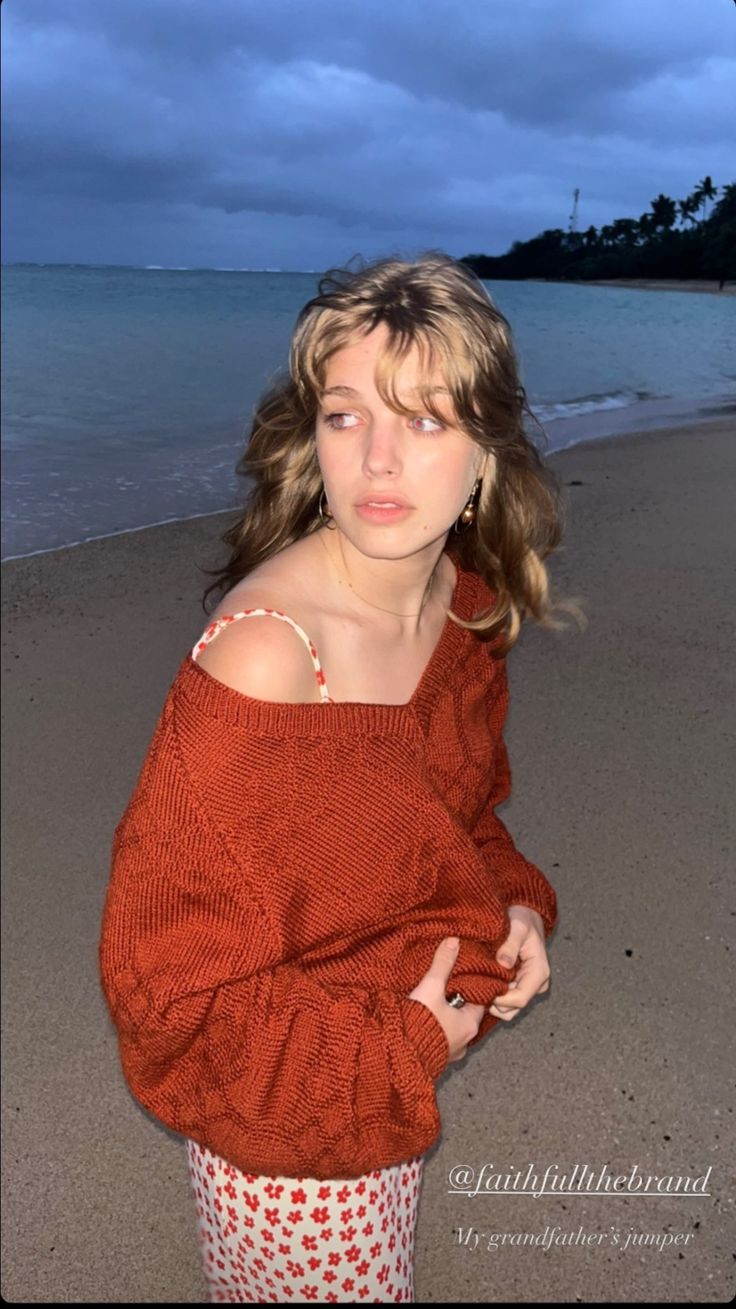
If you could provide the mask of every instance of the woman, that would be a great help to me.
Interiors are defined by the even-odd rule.
[[[505,658],[527,613],[554,628],[544,558],[560,540],[558,489],[521,427],[525,404],[507,323],[472,272],[445,255],[433,251],[412,262],[389,259],[327,275],[298,318],[290,350],[290,375],[261,401],[240,469],[254,480],[244,515],[224,536],[232,556],[212,587],[224,593],[208,627],[176,673],[131,799],[116,830],[100,948],[101,974],[130,1090],[162,1123],[185,1136],[211,1300],[413,1300],[413,1245],[423,1157],[440,1132],[434,1083],[446,1067],[550,986],[545,942],[556,922],[555,893],[541,872],[521,855],[494,810],[510,793],[510,772],[502,733],[508,699]]]

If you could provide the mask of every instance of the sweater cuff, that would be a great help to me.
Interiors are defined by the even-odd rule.
[[[441,1024],[427,1006],[415,999],[407,999],[402,1002],[404,1010],[404,1024],[406,1033],[412,1043],[433,1080],[439,1077],[449,1062],[449,1044]]]

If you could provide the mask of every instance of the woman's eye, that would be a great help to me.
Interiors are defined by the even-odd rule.
[[[355,415],[349,413],[340,412],[326,415],[323,420],[327,426],[334,430],[343,430],[347,427],[353,425],[342,422],[341,420],[355,418]]]
[[[431,435],[433,431],[439,431],[443,430],[443,424],[433,418],[426,416],[418,416],[410,420],[411,424],[417,423],[426,424],[431,424],[431,427],[418,428],[414,428],[415,431],[424,432]]]

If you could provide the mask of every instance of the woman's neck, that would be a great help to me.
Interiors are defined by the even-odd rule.
[[[338,529],[319,528],[315,534],[328,557],[335,598],[353,615],[371,619],[375,625],[388,634],[412,640],[420,637],[434,626],[439,606],[443,615],[447,607],[444,599],[451,562],[443,558],[445,540],[404,559],[395,560],[370,558],[354,548]]]

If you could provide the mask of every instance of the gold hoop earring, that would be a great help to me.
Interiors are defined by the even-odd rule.
[[[331,530],[336,530],[337,525],[334,523],[333,516],[327,505],[325,491],[323,486],[318,503],[318,510],[320,518],[324,526]],[[323,496],[325,499],[324,512],[323,509]],[[333,520],[331,523],[329,520]]]

